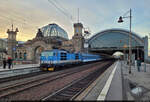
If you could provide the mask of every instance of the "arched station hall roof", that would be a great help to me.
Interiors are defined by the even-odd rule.
[[[88,43],[90,47],[91,48],[97,48],[112,47],[122,47],[126,45],[128,48],[129,42],[129,31],[122,29],[109,29],[102,31],[95,34],[90,38],[88,39]],[[130,46],[134,47],[139,46],[144,46],[144,40],[139,36],[135,33],[134,32],[130,32],[132,33],[131,37],[132,43],[131,41],[132,45]]]

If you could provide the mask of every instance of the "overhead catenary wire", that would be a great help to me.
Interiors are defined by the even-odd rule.
[[[13,24],[12,23],[13,20],[13,23],[17,24],[21,24],[22,26],[24,28],[23,26],[26,25],[30,26],[31,27],[38,28],[36,27],[31,23],[28,21],[29,20],[22,17],[17,15],[17,14],[14,13],[10,15],[5,16],[7,15],[1,15],[0,13],[0,19],[5,20],[9,23]]]
[[[12,24],[12,19],[13,21],[13,22],[16,26],[16,24],[21,26],[23,28],[27,28],[28,25],[30,28],[37,28],[39,27],[35,26],[34,22],[31,20],[33,18],[30,16],[26,17],[28,16],[22,16],[25,14],[22,15],[18,14],[20,13],[15,10],[11,10],[11,12],[6,15],[2,15],[2,12],[0,15],[0,19],[4,21],[10,23],[8,24]],[[71,23],[73,23],[73,16],[72,16],[70,12],[69,14],[69,10],[68,10],[58,1],[52,0],[48,0],[50,4],[51,4],[65,16],[66,16]],[[32,21],[33,23],[30,22]]]
[[[7,13],[7,16],[6,14],[2,14],[1,12],[0,17],[0,18],[4,23],[5,21],[5,25],[6,23],[9,24],[7,23],[12,24],[12,19],[14,24],[15,22],[15,26],[17,23],[17,25],[21,25],[22,27],[20,28],[27,28],[27,25],[31,27],[29,28],[38,28],[36,27],[35,26],[33,22],[34,21],[30,19],[33,17],[29,16],[26,16],[23,12],[21,16],[20,12],[16,11],[18,9],[14,10],[16,9],[11,9],[11,12]],[[1,9],[4,11],[6,10]]]
[[[59,5],[60,8],[61,6],[61,10],[62,9],[69,15],[71,15],[68,10],[61,5],[57,0],[56,0],[52,2],[56,2],[54,3]]]
[[[52,1],[54,2],[60,6],[61,8],[62,9],[67,13],[72,21],[73,23],[74,18],[70,12],[65,8],[56,0]]]
[[[13,10],[7,15],[8,16],[4,15],[0,14],[1,15],[0,18],[1,19],[3,19],[10,23],[11,23],[12,19],[13,19],[14,22],[20,24],[22,24],[22,26],[27,25],[34,27],[32,26],[34,26],[33,23],[29,22],[29,18],[30,20],[29,16],[27,19],[27,17],[23,17],[17,14],[19,13]],[[65,8],[61,5],[62,4],[57,1],[52,1],[48,0],[50,4],[51,3],[56,9],[57,7],[57,11],[58,10],[64,15],[68,18],[70,18],[67,20],[71,21],[72,24],[73,22],[73,17],[66,8]]]
[[[64,15],[68,18],[69,18],[69,22],[70,20],[72,24],[73,20],[73,16],[67,12],[69,11],[67,10],[61,5],[57,2],[59,1],[56,1],[54,4],[54,1],[48,0],[49,4],[50,3],[58,10]],[[60,5],[58,6],[57,7],[58,4]],[[61,8],[60,9],[60,7],[61,7]]]

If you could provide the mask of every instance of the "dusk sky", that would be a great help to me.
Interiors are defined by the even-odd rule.
[[[4,0],[0,0],[0,37],[2,38],[6,38],[7,36],[6,32],[9,27],[10,30],[11,26],[11,25],[13,21],[14,27],[19,27],[19,32],[17,36],[17,40],[20,40],[25,41],[34,38],[36,34],[38,28],[42,28],[41,27],[51,23],[55,23],[59,25],[66,30],[69,36],[69,38],[71,38],[73,34],[73,23],[77,23],[77,15],[78,7],[80,12],[79,20],[83,25],[85,28],[89,28],[92,34],[108,29],[113,28],[120,28],[124,29],[129,30],[129,19],[124,19],[124,23],[119,23],[117,22],[119,17],[120,16],[124,15],[131,7],[132,11],[132,31],[138,34],[139,36],[144,37],[145,35],[149,35],[150,31],[150,8],[149,3],[150,5],[150,0],[106,0],[53,0]],[[127,13],[126,16],[129,16],[129,13]]]

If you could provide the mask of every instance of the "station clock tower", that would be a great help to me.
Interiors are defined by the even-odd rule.
[[[16,37],[18,30],[18,28],[16,28],[14,32],[13,28],[13,24],[12,23],[12,28],[10,31],[9,29],[7,30],[8,38],[7,45],[8,43],[7,47],[8,46],[7,52],[8,56],[9,56],[14,59],[14,53],[16,49],[16,43],[17,45]]]
[[[74,36],[72,38],[75,51],[76,52],[83,52],[83,50],[84,46],[83,48],[84,42],[84,38],[82,34],[82,31],[83,27],[82,23],[75,23],[74,26]]]

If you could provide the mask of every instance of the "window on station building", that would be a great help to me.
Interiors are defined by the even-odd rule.
[[[20,52],[19,54],[19,58],[22,59],[22,53]]]
[[[26,60],[27,55],[25,51],[24,56],[24,60]]]
[[[16,51],[15,55],[15,59],[17,59],[18,58],[17,53]]]

